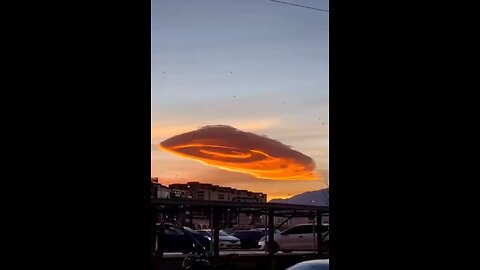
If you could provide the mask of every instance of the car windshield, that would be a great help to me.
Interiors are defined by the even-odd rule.
[[[210,236],[214,234],[213,233],[212,231],[199,231],[199,233],[206,236]],[[222,231],[219,231],[219,236],[229,236],[229,235]]]
[[[198,231],[198,233],[204,236],[210,236],[210,234],[208,232],[204,231]]]

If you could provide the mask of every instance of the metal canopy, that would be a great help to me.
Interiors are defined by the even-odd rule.
[[[283,217],[316,217],[318,221],[324,214],[329,214],[329,207],[325,206],[302,205],[267,203],[245,202],[235,202],[213,201],[186,199],[152,199],[151,202],[153,215],[152,220],[155,218],[156,214],[161,212],[178,213],[185,209],[194,210],[200,210],[208,212],[211,217],[213,233],[213,244],[212,248],[214,257],[219,257],[219,224],[220,216],[226,211],[241,213],[257,213],[265,215],[268,219],[268,239],[273,239],[273,235],[275,227],[273,220],[274,216]],[[319,255],[323,254],[322,246],[323,248],[320,226],[316,226],[317,241],[316,250]],[[274,255],[273,245],[267,245],[267,251],[270,256]]]

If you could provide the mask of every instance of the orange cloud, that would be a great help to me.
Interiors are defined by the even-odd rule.
[[[318,179],[318,175],[315,172],[315,164],[313,159],[299,152],[294,150],[278,141],[251,133],[241,131],[229,126],[219,125],[215,126],[206,126],[197,130],[175,136],[160,143],[160,148],[186,158],[193,159],[207,165],[213,166],[221,169],[249,174],[262,179],[293,180],[309,180]]]

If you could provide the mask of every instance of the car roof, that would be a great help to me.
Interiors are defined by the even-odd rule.
[[[186,226],[182,227],[187,231],[191,233],[198,233],[196,231],[188,227],[184,227]]]
[[[287,269],[288,270],[305,270],[309,269],[324,270],[328,270],[329,268],[329,260],[327,259],[315,259],[317,260],[312,260],[301,262]]]

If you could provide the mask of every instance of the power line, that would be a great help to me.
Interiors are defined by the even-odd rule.
[[[329,10],[322,9],[306,6],[296,4],[287,2],[280,1],[274,0],[268,0],[270,1],[279,3],[284,4],[300,7],[316,10],[318,11],[329,12]]]

